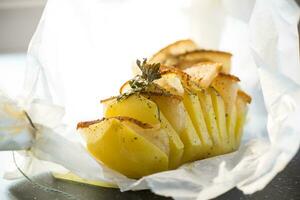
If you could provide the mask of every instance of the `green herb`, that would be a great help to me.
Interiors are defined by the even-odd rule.
[[[117,99],[118,100],[126,99],[127,98],[133,94],[138,93],[142,93],[159,92],[167,94],[168,92],[153,82],[153,81],[161,78],[160,69],[160,63],[156,63],[152,64],[147,63],[147,59],[143,59],[143,61],[137,60],[136,63],[140,70],[141,70],[142,74],[140,75],[135,76],[134,78],[129,81],[130,90],[118,96]]]
[[[139,60],[136,61],[137,66],[139,67],[142,73],[141,78],[149,82],[152,82],[157,79],[161,78],[160,69],[160,63],[149,64],[147,63],[147,59],[143,59],[143,62],[142,62]]]

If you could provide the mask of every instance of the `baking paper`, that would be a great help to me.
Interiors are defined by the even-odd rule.
[[[186,199],[211,199],[235,187],[239,188],[247,195],[262,189],[284,168],[298,151],[300,142],[300,79],[299,46],[297,27],[300,11],[295,2],[290,0],[247,0],[242,2],[235,0],[145,1],[129,0],[125,1],[87,0],[49,0],[36,32],[33,37],[28,52],[28,63],[24,91],[18,98],[11,101],[27,111],[38,128],[33,139],[29,159],[40,161],[31,163],[45,163],[40,171],[56,169],[47,163],[51,162],[84,178],[105,181],[117,184],[122,191],[133,190],[150,189],[157,194],[172,197],[177,200]],[[183,38],[193,38],[201,48],[218,49],[232,52],[233,56],[232,65],[233,73],[242,79],[241,85],[252,97],[241,147],[236,152],[186,164],[175,170],[163,172],[144,177],[139,180],[129,179],[118,173],[106,168],[91,157],[85,149],[81,139],[75,129],[77,122],[102,117],[100,99],[116,94],[120,85],[131,77],[130,66],[135,59],[149,56],[164,45]],[[5,149],[1,144],[0,149]]]

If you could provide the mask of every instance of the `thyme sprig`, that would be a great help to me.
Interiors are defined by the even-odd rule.
[[[154,83],[154,81],[161,78],[160,67],[160,63],[156,63],[152,64],[147,63],[147,59],[143,59],[143,61],[137,60],[136,63],[142,73],[141,75],[137,75],[132,79],[129,82],[130,90],[118,96],[117,99],[118,100],[126,99],[127,98],[133,94],[138,93],[145,93],[156,92],[158,91],[165,95],[170,95],[170,93]]]
[[[149,64],[147,63],[147,59],[143,59],[143,62],[142,62],[139,60],[136,61],[137,66],[138,66],[142,73],[141,78],[147,81],[148,81],[148,83],[152,82],[157,79],[161,78],[160,69],[160,63]]]

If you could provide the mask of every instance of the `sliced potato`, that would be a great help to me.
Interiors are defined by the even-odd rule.
[[[181,83],[181,87],[183,90],[183,100],[184,106],[189,117],[192,123],[193,127],[189,129],[189,132],[185,133],[185,138],[192,138],[192,135],[194,135],[193,130],[195,130],[201,142],[201,148],[200,152],[199,157],[210,157],[213,153],[213,144],[208,132],[203,115],[199,101],[197,95],[189,94],[186,88],[191,88],[194,92],[196,87],[196,90],[200,90],[200,87],[196,85],[193,87],[189,87],[193,84],[189,75],[177,69],[168,67],[163,67],[162,71],[165,73],[163,76],[167,75],[167,80],[171,75],[171,78],[177,77],[175,78]],[[188,145],[190,145],[194,142],[190,141]],[[173,86],[168,85],[169,88]]]
[[[107,166],[125,175],[130,178],[139,178],[154,173],[166,170],[168,169],[168,155],[160,149],[154,144],[117,119],[111,118],[84,126],[79,126],[79,131],[85,136],[87,144],[87,148],[92,155],[98,160],[102,162]]]
[[[136,73],[140,75],[131,80],[135,84],[130,86],[128,80],[120,89],[120,94],[127,94],[120,99],[114,97],[104,100],[104,120],[98,120],[89,122],[79,123],[78,128],[86,138],[88,150],[97,160],[131,178],[137,178],[169,169],[175,169],[181,164],[230,152],[239,147],[247,110],[247,104],[251,102],[251,97],[239,89],[237,77],[230,75],[231,61],[231,54],[226,52],[197,49],[197,45],[191,40],[180,40],[162,49],[151,58],[147,63],[161,63],[150,69],[151,65],[136,66]],[[141,74],[141,67],[144,74]]]
[[[170,123],[176,132],[179,134],[182,132],[186,125],[186,114],[184,106],[182,101],[168,96],[159,96],[151,95],[150,93],[150,99],[154,101],[158,106],[160,110]]]
[[[227,133],[228,134],[229,142],[231,147],[230,151],[234,151],[235,149],[236,143],[235,130],[237,118],[237,111],[236,106],[233,106],[231,110],[226,116]]]
[[[220,94],[224,101],[225,105],[225,111],[226,111],[225,115],[226,119],[227,133],[230,145],[232,147],[230,151],[234,150],[235,142],[235,136],[234,136],[236,117],[236,106],[235,104],[237,96],[238,90],[238,84],[237,84],[239,80],[238,78],[232,75],[224,74],[219,74],[214,80],[212,84],[212,87]]]
[[[133,123],[132,121],[128,120],[123,120],[122,123],[128,127],[129,127],[137,133],[145,138],[153,144],[155,145],[168,156],[169,156],[169,139],[168,135],[165,131],[164,129],[153,127],[146,128],[137,123]]]
[[[170,151],[169,156],[169,167],[173,169],[179,166],[183,152],[184,146],[178,134],[171,125],[155,103],[141,95],[135,94],[127,98],[120,101],[118,101],[115,99],[111,101],[106,103],[104,111],[104,116],[107,118],[111,117],[124,116],[130,117],[138,120],[144,123],[150,124],[156,127],[158,125],[168,134],[169,138]]]
[[[182,101],[177,98],[173,98],[172,96],[157,96],[154,94],[149,93],[151,94],[145,94],[145,98],[146,97],[148,96],[151,100],[155,102],[160,110],[162,119],[163,118],[165,118],[165,120],[161,120],[162,125],[166,127],[169,131],[169,132],[173,132],[175,135],[174,130],[178,134],[183,144],[184,148],[183,152],[180,154],[176,155],[175,152],[172,156],[172,159],[170,159],[170,168],[174,168],[178,166],[180,161],[180,160],[184,153],[186,148],[190,148],[189,147],[185,145],[191,145],[188,143],[185,142],[187,141],[182,141],[182,134],[191,134],[189,133],[185,133],[187,132],[186,127],[186,119],[187,115]],[[198,145],[197,141],[193,143],[194,146]],[[197,135],[196,135],[198,140],[199,140]],[[177,148],[176,146],[173,148]],[[196,140],[195,138],[194,141]]]
[[[196,51],[189,52],[178,56],[176,62],[175,61],[175,66],[181,69],[184,69],[194,65],[195,64],[201,62],[209,61],[223,64],[222,70],[221,71],[226,74],[230,74],[231,64],[231,56],[233,55],[227,52],[218,51],[202,50],[194,50]]]
[[[245,92],[240,89],[239,89],[237,93],[238,97],[239,97],[245,102],[249,104],[250,104],[252,100],[251,96],[250,96]]]
[[[201,141],[204,149],[208,156],[210,156],[213,152],[213,142],[209,135],[202,110],[200,104],[199,100],[197,95],[193,94],[188,94],[186,93],[183,101],[186,109],[189,115],[194,126]]]
[[[196,91],[201,90],[201,87],[199,83],[198,79],[195,79],[185,72],[177,68],[173,67],[161,66],[160,70],[162,77],[162,79],[169,79],[171,74],[171,78],[173,78],[173,77],[178,79],[180,83],[182,88],[184,89],[182,94],[181,94],[182,96],[185,91],[185,90]],[[165,77],[166,76],[168,77]]]
[[[231,148],[227,132],[226,118],[225,115],[225,106],[224,102],[222,98],[215,90],[211,88],[210,91],[212,102],[214,109],[215,114],[219,132],[222,141],[222,145],[224,153],[230,152],[232,148]]]
[[[237,150],[240,145],[242,134],[247,112],[248,106],[247,108],[247,104],[251,102],[251,97],[244,92],[239,90],[238,93],[236,104],[237,110],[237,117],[235,131],[235,136],[236,140],[235,144],[237,145],[235,147]]]
[[[174,95],[170,94],[166,95],[162,95],[161,93],[152,92],[148,91],[150,92],[141,93],[141,95],[148,99],[152,100],[157,105],[159,109],[164,115],[170,123],[177,133],[181,133],[185,127],[185,124],[186,114],[184,106],[182,102],[182,98],[178,95]],[[122,94],[130,89],[131,88],[126,85],[129,85],[125,83],[120,89],[120,93]],[[167,89],[166,92],[170,92]]]
[[[170,152],[169,155],[169,169],[174,169],[178,167],[181,163],[182,156],[184,151],[184,145],[180,138],[180,137],[162,113],[161,114],[161,124],[162,128],[166,131],[169,137]]]
[[[210,135],[210,137],[213,141],[214,145],[214,154],[218,154],[223,153],[222,145],[221,143],[222,141],[220,136],[216,119],[216,114],[215,114],[213,106],[211,97],[209,91],[203,90],[202,92],[198,92],[198,96],[201,107],[204,117],[206,125],[207,128]]]
[[[113,99],[104,103],[104,117],[109,118],[109,117],[124,116],[133,118],[138,120],[144,123],[146,123],[150,124],[154,126],[160,124],[159,114],[159,110],[157,106],[154,102],[147,99],[140,95],[131,95],[126,99],[118,101],[117,98],[113,98]]]
[[[172,63],[172,57],[176,56],[180,54],[183,54],[187,52],[193,51],[197,49],[197,46],[192,40],[188,39],[186,40],[180,40],[167,46],[152,56],[152,58],[148,61],[151,63],[157,63],[168,64],[168,65]]]
[[[238,85],[239,79],[236,77],[232,75],[223,74],[221,73],[216,77],[212,83],[212,87],[220,94],[224,101],[226,109],[226,113],[232,112],[231,111],[232,107],[234,107],[238,90]]]
[[[184,106],[183,102],[173,98],[168,97],[156,96],[151,96],[152,100],[157,103],[157,104],[164,115],[180,136],[181,140],[184,145],[184,150],[182,158],[182,163],[196,160],[205,157],[205,149],[203,150],[200,138],[199,137],[186,110]]]
[[[201,141],[200,138],[195,129],[191,119],[189,115],[187,114],[186,122],[186,126],[184,130],[181,133],[180,137],[182,141],[184,144],[184,152],[182,158],[182,163],[184,163],[208,157],[207,153],[208,154],[209,153],[207,147],[204,146]]]
[[[184,88],[179,77],[176,74],[172,73],[165,73],[167,74],[163,74],[161,78],[155,81],[155,83],[156,83],[171,93],[174,94],[181,96],[183,96],[184,92]]]
[[[208,62],[199,62],[201,63],[197,63],[191,67],[184,69],[183,71],[192,77],[192,80],[199,83],[200,87],[204,88],[208,88],[211,84],[213,80],[217,77],[222,67],[222,64],[218,63]]]

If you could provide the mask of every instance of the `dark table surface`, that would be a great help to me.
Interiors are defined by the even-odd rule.
[[[271,200],[300,200],[300,151],[298,153],[285,169],[275,177],[269,185],[264,189],[251,195],[244,195],[242,192],[235,188],[215,199],[218,200],[264,200],[262,199]],[[60,180],[53,178],[51,174],[44,174],[33,178],[38,183],[52,187],[74,195],[79,199],[86,200],[151,200],[164,200],[170,198],[167,198],[155,195],[148,190],[135,192],[124,192],[122,193],[117,189],[104,188],[67,181]],[[7,188],[5,196],[6,200],[42,200],[46,199],[65,200],[69,199],[64,195],[51,192],[47,192],[32,185],[31,183],[26,180],[22,180]]]

